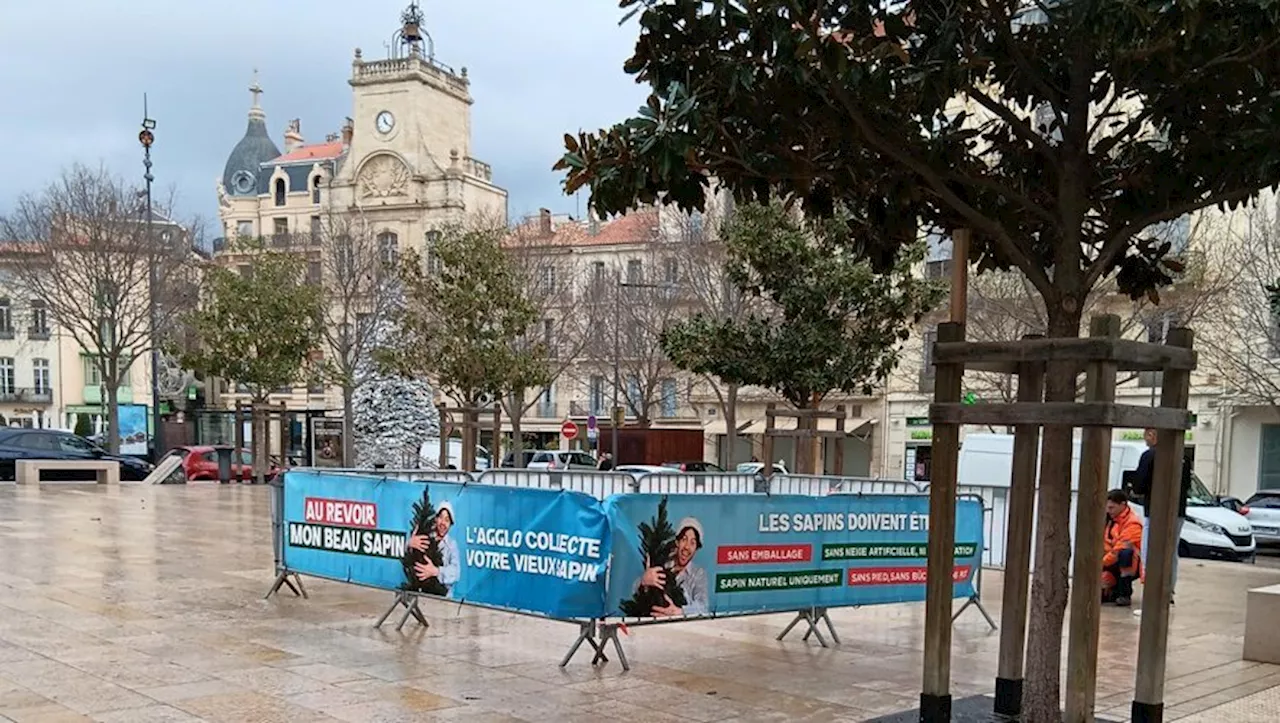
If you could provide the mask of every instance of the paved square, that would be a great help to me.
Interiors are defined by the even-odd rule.
[[[556,666],[577,631],[568,625],[432,602],[423,604],[432,628],[371,626],[392,599],[389,593],[305,578],[312,599],[261,598],[273,578],[267,488],[240,486],[171,487],[63,485],[23,488],[0,486],[0,720],[29,721],[539,721],[863,721],[912,707],[920,689],[922,603],[836,611],[832,617],[845,643],[838,650],[773,639],[790,618],[777,615],[636,629],[623,642],[635,668],[626,674],[615,663],[593,670],[583,656],[563,671]],[[1173,620],[1167,717],[1238,723],[1279,720],[1280,668],[1240,661],[1246,588],[1280,582],[1280,570],[1238,564],[1184,561]],[[1127,609],[1104,608],[1098,715],[1119,720],[1128,719],[1139,622]],[[955,625],[952,690],[957,697],[991,692],[999,637],[971,610]],[[984,603],[999,620],[999,573],[986,574]]]

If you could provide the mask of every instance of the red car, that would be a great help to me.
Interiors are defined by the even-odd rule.
[[[181,476],[187,481],[219,481],[218,450],[233,449],[227,445],[209,446],[185,446],[172,449],[167,456],[181,456]],[[252,481],[253,477],[252,455],[249,450],[242,448],[232,452],[231,479],[244,482]],[[265,476],[268,481],[273,480],[281,470],[276,461],[270,460]]]

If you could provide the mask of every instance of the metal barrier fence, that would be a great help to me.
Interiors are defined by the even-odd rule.
[[[983,558],[983,567],[1004,570],[1006,561],[1006,547],[1009,518],[1009,500],[1010,488],[1006,485],[960,485],[957,489],[958,495],[980,498],[987,513],[984,523],[984,538],[986,542]],[[1068,529],[1073,535],[1075,530],[1078,502],[1077,491],[1072,489]],[[1032,539],[1034,541],[1038,524],[1038,494],[1033,518]],[[1033,541],[1031,561],[1034,566],[1035,554],[1035,547]],[[922,490],[927,491],[929,485],[925,484]]]
[[[928,488],[909,481],[851,477],[779,474],[767,480],[762,475],[725,472],[698,473],[658,472],[635,475],[623,472],[580,470],[557,471],[534,469],[495,469],[477,473],[452,470],[422,469],[316,469],[330,474],[373,475],[404,481],[428,479],[447,482],[487,484],[525,488],[568,490],[584,493],[602,499],[615,494],[632,493],[673,494],[758,494],[824,496],[836,494],[921,494]]]
[[[578,491],[602,500],[614,494],[637,493],[714,495],[747,494],[799,495],[820,497],[834,495],[921,495],[928,487],[904,480],[792,475],[777,475],[768,480],[759,474],[658,472],[637,476],[620,472],[499,469],[475,473],[453,470],[423,469],[355,469],[313,468],[306,470],[336,475],[374,476],[403,481],[422,480],[528,488]],[[984,544],[982,567],[1003,565],[1004,529],[1007,513],[999,487],[965,487],[957,497],[979,499],[983,504]],[[593,665],[609,660],[604,651],[611,641],[625,671],[631,669],[617,635],[628,626],[622,622],[571,619],[559,621],[579,625],[579,636],[559,665],[565,667],[585,642],[594,653]],[[284,587],[304,598],[308,596],[298,572],[289,568],[284,558],[284,518],[283,481],[273,483],[271,512],[276,578],[267,598]],[[775,638],[781,642],[801,621],[808,625],[803,642],[814,636],[822,647],[829,647],[818,626],[824,621],[834,643],[841,644],[825,606],[795,611],[797,617]],[[379,628],[397,608],[405,608],[397,631],[412,617],[424,626],[428,624],[416,594],[398,589],[390,606],[374,625]],[[981,604],[981,566],[975,573],[973,595],[953,614],[953,622],[970,607],[976,607],[993,630],[997,626]],[[660,621],[632,620],[629,625],[654,624]],[[502,608],[506,612],[523,613]]]
[[[575,491],[603,499],[615,494],[621,494],[636,491],[636,477],[624,472],[592,471],[560,471],[517,469],[498,469],[483,472],[474,479],[477,483],[512,487]]]
[[[838,477],[787,474],[775,476],[771,481],[770,494],[794,494],[810,496],[823,496],[839,494],[920,494],[923,490],[918,484],[903,480],[890,480],[854,477]]]

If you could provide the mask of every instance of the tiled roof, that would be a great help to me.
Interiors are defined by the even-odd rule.
[[[269,163],[274,164],[335,158],[343,153],[344,146],[341,141],[335,141],[301,146],[289,152],[272,159]]]
[[[582,221],[559,222],[554,224],[550,235],[545,234],[542,227],[543,219],[536,215],[526,219],[516,226],[507,242],[509,246],[524,245],[567,248],[574,247],[638,244],[650,242],[657,237],[659,218],[658,209],[647,207],[607,221],[598,221],[593,234],[590,222]]]

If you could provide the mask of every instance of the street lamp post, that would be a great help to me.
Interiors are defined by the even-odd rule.
[[[157,123],[149,117],[146,97],[144,93],[144,115],[139,140],[144,150],[144,173],[146,200],[146,246],[149,257],[148,280],[148,305],[151,347],[150,354],[151,376],[151,394],[153,439],[153,450],[152,461],[157,463],[163,451],[160,398],[159,389],[159,365],[160,355],[157,336],[158,332],[156,294],[158,283],[154,243],[152,200],[152,185],[154,180],[150,150],[154,140],[153,130]]]
[[[676,288],[676,284],[657,284],[622,281],[621,269],[616,275],[616,288],[614,297],[614,321],[613,406],[611,424],[611,450],[615,464],[621,463],[618,451],[620,418],[626,415],[618,415],[621,380],[620,375],[620,354],[621,298],[623,288],[655,289],[669,289]]]

